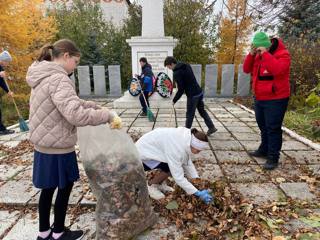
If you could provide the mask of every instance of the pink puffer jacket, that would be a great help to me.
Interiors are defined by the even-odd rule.
[[[66,71],[61,66],[53,62],[43,61],[33,63],[28,70],[26,79],[28,84],[32,89],[30,99],[30,114],[29,118],[30,132],[30,140],[35,146],[36,150],[43,153],[56,154],[68,153],[73,151],[77,140],[76,127],[91,125],[98,125],[107,123],[112,114],[106,109],[102,109],[93,102],[81,100],[77,95],[75,91],[75,86],[68,76]]]

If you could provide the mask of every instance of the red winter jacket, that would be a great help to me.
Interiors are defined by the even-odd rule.
[[[288,98],[290,95],[290,86],[289,82],[290,68],[290,55],[283,43],[280,39],[272,39],[272,45],[269,52],[265,52],[261,55],[256,55],[254,56],[249,53],[246,57],[243,66],[243,71],[246,73],[251,73],[253,83],[252,85],[252,89],[257,100],[270,100]]]

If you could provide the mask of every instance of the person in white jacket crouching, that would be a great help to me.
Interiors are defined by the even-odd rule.
[[[170,191],[174,190],[163,182],[171,175],[177,184],[189,194],[193,194],[201,198],[206,203],[210,203],[214,197],[206,190],[199,191],[193,184],[189,182],[186,176],[190,178],[200,178],[195,167],[191,160],[191,154],[197,154],[201,151],[209,148],[207,135],[203,132],[199,131],[195,128],[191,129],[181,127],[177,128],[159,128],[145,134],[136,142],[136,146],[139,152],[145,171],[156,169],[161,169],[160,173],[156,174],[149,182],[148,187],[150,197],[157,200],[166,196],[162,192]]]

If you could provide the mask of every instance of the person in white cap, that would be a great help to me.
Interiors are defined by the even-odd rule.
[[[8,66],[8,65],[12,60],[12,58],[9,52],[8,51],[4,51],[0,53],[0,87],[11,96],[13,96],[13,92],[9,91],[9,90],[6,83],[4,79],[7,77],[4,68]],[[2,118],[1,109],[0,110],[0,135],[11,134],[15,132],[14,130],[10,130],[5,127],[2,122]]]
[[[191,154],[198,154],[201,150],[209,149],[208,138],[206,134],[194,128],[190,130],[190,129],[183,127],[177,128],[159,128],[149,132],[141,137],[136,143],[137,148],[145,171],[149,171],[154,169],[158,169],[161,171],[153,177],[149,182],[148,187],[150,197],[157,200],[166,196],[162,192],[172,191],[174,190],[163,182],[171,175],[177,184],[190,195],[193,194],[197,196],[207,204],[211,202],[213,198],[208,190],[198,190],[193,184],[189,182],[186,176],[190,178],[200,178],[195,167],[191,160]]]

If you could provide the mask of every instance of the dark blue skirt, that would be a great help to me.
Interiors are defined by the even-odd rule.
[[[69,183],[73,183],[79,179],[79,171],[77,161],[76,153],[74,152],[63,154],[47,154],[36,151],[34,153],[33,176],[33,183],[35,187],[41,189],[54,188],[58,188],[63,189]]]

